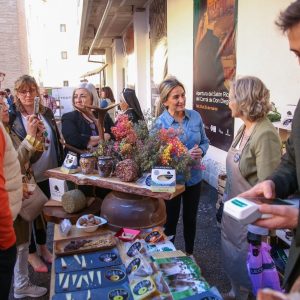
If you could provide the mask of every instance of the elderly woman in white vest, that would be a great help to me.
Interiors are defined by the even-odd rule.
[[[9,126],[9,116],[8,111],[9,107],[0,99],[0,106],[2,106],[1,114],[1,118],[5,127],[5,131],[9,133],[7,137],[6,143],[5,162],[4,173],[6,180],[6,189],[8,193],[10,205],[14,222],[14,228],[16,236],[17,258],[14,269],[14,294],[15,298],[34,297],[40,297],[48,293],[46,288],[34,285],[29,281],[28,268],[28,263],[29,245],[31,230],[31,224],[27,221],[23,219],[19,213],[22,206],[22,196],[26,197],[30,196],[28,192],[23,190],[21,173],[25,176],[33,176],[31,168],[31,161],[38,160],[43,152],[42,141],[42,133],[43,127],[34,115],[28,117],[27,128],[27,136],[23,141],[13,132]]]

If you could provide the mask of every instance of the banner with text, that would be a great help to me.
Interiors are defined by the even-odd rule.
[[[235,42],[236,38],[237,8],[237,0],[194,0],[194,81],[193,104],[194,109],[200,113],[205,125],[206,133],[212,145],[223,150],[227,151],[232,143],[234,131],[234,121],[231,116],[231,112],[228,106],[228,98],[230,82],[235,77],[236,65],[236,51]]]

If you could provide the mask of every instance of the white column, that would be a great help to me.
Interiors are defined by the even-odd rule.
[[[179,0],[167,0],[167,26],[168,48],[168,73],[176,77],[184,84],[186,91],[186,104],[187,108],[191,109],[193,105],[192,101],[193,89],[193,1]]]
[[[150,54],[149,56],[150,48],[149,32],[148,23],[148,11],[141,12],[135,12],[133,17],[134,35],[134,68],[135,74],[133,74],[135,78],[135,88],[136,94],[140,102],[142,110],[146,110],[146,109],[151,107],[150,77]]]
[[[106,48],[105,51],[105,60],[108,65],[105,70],[106,78],[106,86],[113,88],[113,65],[112,52],[112,48]]]
[[[113,43],[112,51],[113,79],[113,86],[112,86],[115,98],[118,101],[120,93],[124,87],[123,81],[124,83],[123,73],[124,63],[123,44],[122,39],[115,39]]]

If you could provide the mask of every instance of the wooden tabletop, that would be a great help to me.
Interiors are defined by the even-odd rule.
[[[45,205],[43,209],[43,213],[46,221],[48,222],[52,222],[58,224],[64,219],[69,219],[72,224],[76,224],[77,221],[79,217],[85,214],[92,214],[99,215],[101,207],[102,199],[98,198],[95,198],[95,199],[89,206],[77,213],[68,214],[63,208],[61,204],[61,202],[52,200],[48,201]],[[52,204],[54,203],[58,204],[56,205]]]
[[[81,173],[69,174],[62,173],[59,167],[54,169],[47,170],[44,174],[50,178],[55,178],[63,180],[67,180],[73,182],[78,185],[90,185],[105,188],[116,191],[133,194],[151,197],[159,199],[169,200],[184,192],[186,186],[182,185],[176,185],[176,190],[174,193],[162,192],[153,192],[146,188],[141,187],[141,186],[134,182],[121,182],[118,178],[114,177],[101,177],[97,174],[85,175]]]

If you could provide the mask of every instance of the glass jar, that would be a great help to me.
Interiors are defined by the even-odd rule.
[[[101,177],[109,177],[113,170],[113,161],[112,157],[108,156],[99,156],[98,159],[98,163],[97,163],[99,175]]]
[[[85,153],[80,155],[80,159],[79,164],[80,162],[81,172],[84,174],[91,174],[95,172],[96,158],[90,153]]]

